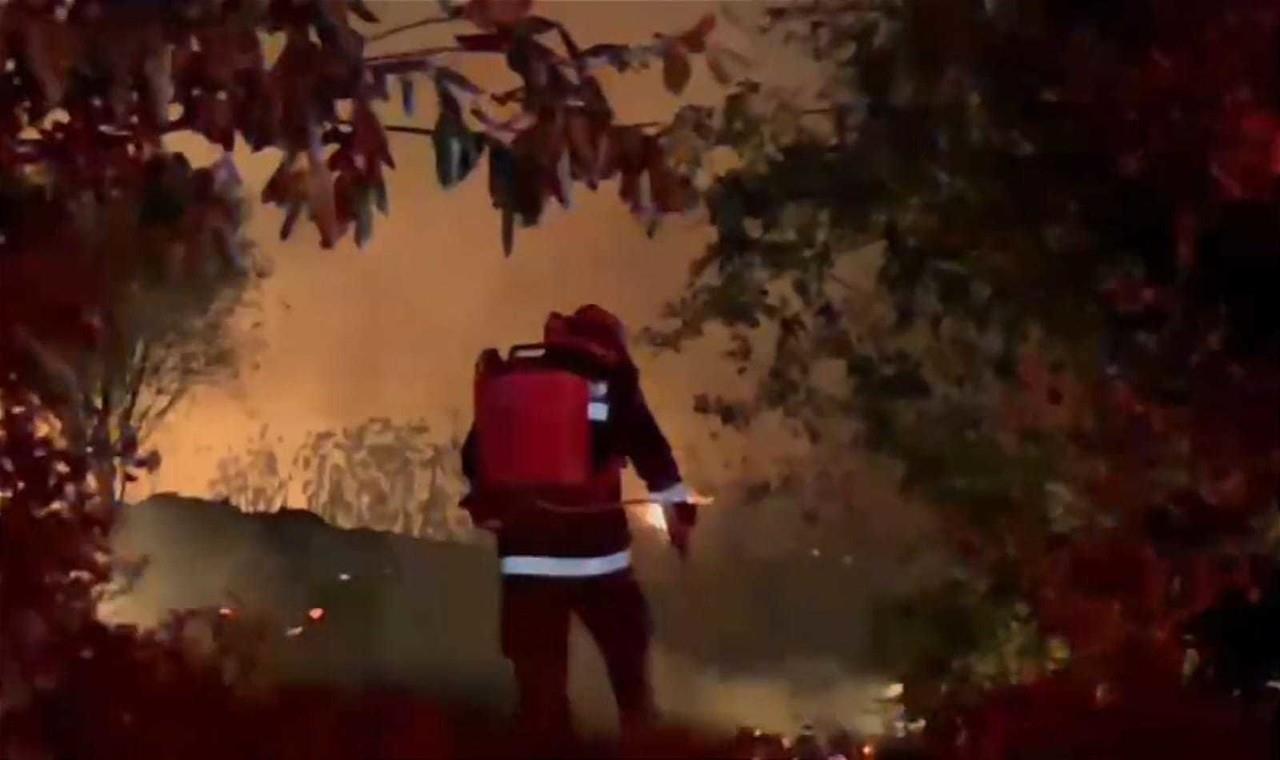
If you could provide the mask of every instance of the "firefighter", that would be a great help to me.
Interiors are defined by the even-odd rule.
[[[489,449],[521,459],[519,463],[555,459],[554,443],[565,436],[547,434],[513,445],[515,422],[486,423],[494,430],[480,430],[480,409],[462,448],[463,469],[472,489],[462,503],[475,524],[495,532],[501,568],[501,640],[504,656],[512,663],[518,689],[518,722],[521,737],[554,745],[572,737],[567,689],[569,617],[576,614],[603,654],[625,736],[652,723],[656,716],[647,663],[651,626],[648,604],[630,568],[630,533],[621,500],[621,471],[628,460],[649,490],[651,500],[663,506],[669,537],[683,558],[697,512],[668,443],[645,402],[621,321],[600,306],[586,305],[567,317],[553,312],[546,322],[539,367],[565,370],[588,381],[590,400],[586,414],[591,427],[591,476],[585,487],[562,490],[545,499],[531,491],[493,489],[485,480],[483,435],[489,435]],[[499,361],[495,350],[487,350],[477,368],[478,385],[488,364]],[[526,398],[521,404],[554,403],[549,399]]]

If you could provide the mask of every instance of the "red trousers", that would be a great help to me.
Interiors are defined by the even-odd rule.
[[[652,625],[647,602],[630,569],[603,576],[577,579],[518,576],[504,576],[502,589],[501,632],[503,652],[513,665],[519,693],[518,718],[521,734],[543,743],[554,743],[568,739],[572,735],[568,694],[568,647],[570,615],[575,613],[598,645],[607,669],[624,731],[640,728],[654,718],[654,705],[647,661]]]

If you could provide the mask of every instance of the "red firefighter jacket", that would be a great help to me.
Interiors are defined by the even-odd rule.
[[[615,503],[621,500],[621,469],[628,460],[650,491],[658,491],[680,482],[681,476],[669,444],[648,407],[639,384],[639,373],[628,353],[617,319],[598,307],[585,307],[568,318],[554,313],[548,320],[545,337],[548,361],[594,380],[608,382],[609,418],[597,437],[597,459],[604,463],[591,487],[579,496],[554,506],[572,508]],[[568,558],[602,557],[627,550],[631,541],[625,511],[619,508],[570,510],[548,508],[518,495],[493,496],[482,493],[476,482],[474,429],[468,433],[462,452],[463,473],[472,484],[472,491],[461,503],[477,525],[493,519],[502,521],[497,533],[499,555]]]

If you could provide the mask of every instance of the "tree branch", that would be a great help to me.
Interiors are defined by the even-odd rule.
[[[408,126],[406,125],[383,125],[384,132],[395,132],[412,134],[429,136],[434,135],[435,130],[428,128]]]
[[[764,12],[770,21],[788,20],[797,18],[806,19],[816,16],[828,16],[836,14],[854,12],[862,13],[889,12],[897,10],[896,4],[885,0],[843,0],[843,2],[833,3],[812,2],[807,4],[789,3],[769,5]]]
[[[449,16],[432,16],[391,28],[374,35],[369,36],[366,41],[370,43],[384,40],[394,35],[407,31],[432,25],[447,23],[457,20],[453,17]]]
[[[422,59],[444,54],[466,52],[486,53],[492,51],[474,51],[458,46],[439,46],[419,49],[368,57],[364,59],[364,64],[372,64],[396,61]]]
[[[435,130],[430,128],[405,125],[383,125],[383,130],[387,132],[394,132],[427,136],[435,135]],[[666,122],[653,121],[635,123],[614,125],[620,127],[627,127],[643,129],[667,126]]]
[[[121,420],[123,424],[131,425],[132,421],[141,392],[142,386],[146,381],[149,371],[151,348],[151,341],[143,340],[140,347],[140,356],[138,356],[135,376],[130,380],[128,389],[129,395],[122,413]]]

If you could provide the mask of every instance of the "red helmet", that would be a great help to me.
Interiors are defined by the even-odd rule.
[[[586,349],[611,364],[631,364],[625,326],[617,316],[595,304],[588,304],[579,308],[569,317],[554,311],[548,318],[544,330],[544,341],[549,344],[572,345]]]

